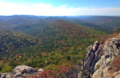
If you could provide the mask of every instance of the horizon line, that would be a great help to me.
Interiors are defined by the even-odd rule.
[[[1,16],[46,16],[47,17],[51,16],[52,17],[56,16],[57,18],[57,16],[61,17],[65,17],[70,16],[68,17],[73,16],[120,16],[120,15],[35,15],[23,14],[14,14],[12,15],[0,15]]]

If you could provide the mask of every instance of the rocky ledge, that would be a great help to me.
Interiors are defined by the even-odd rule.
[[[12,72],[8,73],[0,73],[0,78],[27,78],[25,77],[29,78],[33,76],[33,77],[38,75],[40,74],[38,73],[44,72],[44,69],[40,69],[34,68],[24,65],[20,65],[16,67],[15,68]],[[38,77],[36,77],[36,78],[37,78]]]
[[[97,40],[92,47],[92,45],[88,47],[86,56],[84,60],[83,61],[83,69],[82,74],[83,78],[120,78],[120,65],[119,63],[115,63],[118,62],[120,62],[119,59],[120,59],[119,55],[120,57],[120,35],[115,38],[111,38],[107,40],[105,44],[99,44],[99,43]],[[118,55],[118,61],[115,61],[115,60]],[[119,67],[115,67],[118,66],[119,66]],[[117,68],[117,72],[116,70]]]

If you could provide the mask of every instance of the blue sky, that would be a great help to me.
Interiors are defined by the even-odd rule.
[[[22,15],[20,14],[27,15],[37,15],[42,16],[40,15],[49,16],[69,16],[86,15],[116,15],[120,16],[120,0],[0,0],[0,15]]]

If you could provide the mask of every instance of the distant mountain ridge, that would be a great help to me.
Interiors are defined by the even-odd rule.
[[[16,25],[20,25],[29,23],[33,22],[31,20],[20,18],[16,18],[8,21],[5,22]]]
[[[119,17],[115,16],[96,16],[84,17],[84,16],[80,18],[79,16],[78,19],[91,23],[97,24],[103,26],[107,27],[116,28],[120,27],[120,17],[118,16]]]
[[[88,29],[89,29],[89,30],[94,32],[94,31],[98,32],[98,31],[90,29],[90,28],[85,26],[80,25],[73,23],[62,20],[58,20],[50,23],[44,24],[32,24],[28,25],[30,24],[26,25],[23,25],[15,27],[14,30],[20,31],[24,33],[26,33],[31,35],[33,35],[31,34],[36,35],[31,32],[34,31],[35,31],[37,35],[38,32],[38,34],[42,32],[38,30],[40,30],[44,28],[49,29],[51,29],[52,27],[52,29],[56,27],[61,29],[61,28],[65,26],[66,28],[68,26],[69,28],[69,24],[72,29],[76,29],[78,30],[79,28],[80,27],[81,27],[81,31],[83,31],[84,31],[84,33],[86,33],[86,31],[85,32],[84,30],[85,27],[85,30]],[[44,30],[44,32],[47,32],[47,30]],[[75,27],[79,27],[77,28]],[[83,28],[83,29],[82,30],[82,28]],[[57,30],[56,29],[56,31],[57,31]],[[63,30],[63,32],[64,32],[64,31]],[[75,31],[76,31],[76,30],[75,30]]]
[[[63,20],[75,23],[86,26],[99,31],[105,32],[110,34],[114,32],[120,25],[119,23],[119,19],[120,17],[104,16],[39,16],[23,15],[16,15],[12,16],[0,16],[1,21],[8,24],[13,24],[14,26],[9,25],[9,29],[13,29],[13,27],[25,24],[43,24],[52,22],[58,20]],[[4,26],[8,27],[7,26],[7,25],[4,24]],[[1,27],[1,28],[5,28],[6,27]]]

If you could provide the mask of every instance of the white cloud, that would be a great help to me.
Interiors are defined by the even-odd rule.
[[[42,3],[37,4],[23,5],[11,3],[0,2],[0,15],[8,15],[19,14],[34,15],[39,15],[54,16],[62,16],[67,15],[65,16],[70,15],[120,15],[120,8],[89,8],[87,7],[83,8],[77,7],[79,8],[71,8],[73,7],[68,8],[64,5],[62,5],[58,7],[54,7],[50,4],[46,4]]]

